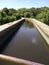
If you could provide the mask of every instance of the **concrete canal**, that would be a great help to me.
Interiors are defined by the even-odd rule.
[[[49,49],[47,45],[46,44],[46,43],[42,37],[38,32],[33,26],[31,23],[25,22],[20,28],[18,31],[19,32],[14,33],[13,37],[10,39],[10,42],[9,40],[5,42],[9,44],[7,45],[6,48],[5,47],[2,53],[3,54],[16,57],[19,58],[25,59],[28,60],[35,62],[41,63],[47,65],[49,65]],[[12,65],[10,64],[15,65],[17,64],[15,64],[3,61],[0,61],[0,64],[3,65]]]

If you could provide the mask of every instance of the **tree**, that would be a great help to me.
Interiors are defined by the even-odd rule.
[[[17,12],[18,13],[22,16],[20,17],[24,17],[24,13],[26,12],[26,8],[20,8],[22,9],[18,9]]]
[[[30,17],[30,13],[29,12],[25,12],[24,15],[24,17],[28,17],[29,18]]]
[[[21,18],[20,14],[17,13],[16,16],[16,20],[20,19]]]
[[[44,13],[39,13],[41,14],[36,15],[36,19],[41,20],[39,21],[44,22],[44,15],[45,17]]]
[[[2,11],[4,14],[4,15],[8,15],[9,14],[9,10],[7,8],[3,8]]]
[[[49,11],[48,11],[44,19],[44,24],[45,22],[48,26],[49,24]]]
[[[15,9],[11,8],[9,10],[9,16],[10,16],[14,15],[17,11]]]
[[[0,12],[0,25],[6,23],[16,20],[20,19],[21,17],[34,18],[38,19],[39,20],[44,23],[48,24],[49,26],[49,7],[34,8],[35,7],[33,7],[29,9],[23,8],[19,8],[21,9],[16,10],[12,8],[9,9],[5,7],[6,8],[3,8]]]
[[[2,12],[0,12],[0,25],[4,24],[3,23],[3,16],[4,16]]]

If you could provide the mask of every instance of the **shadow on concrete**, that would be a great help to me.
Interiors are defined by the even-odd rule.
[[[18,24],[12,29],[11,33],[12,32],[8,37],[0,46],[0,53],[3,53],[4,50],[11,40],[16,33],[18,33],[19,30],[21,26],[24,22],[22,21],[23,22]],[[7,32],[10,33],[10,32],[11,31]]]

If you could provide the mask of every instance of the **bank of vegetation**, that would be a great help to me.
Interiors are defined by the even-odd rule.
[[[21,9],[16,10],[12,8],[8,9],[9,8],[4,8],[1,10],[0,11],[0,25],[11,22],[15,20],[17,20],[21,18],[21,17],[34,18],[41,21],[42,22],[48,25],[49,25],[49,7],[46,7],[36,8],[33,7],[29,9],[23,8],[19,8]]]

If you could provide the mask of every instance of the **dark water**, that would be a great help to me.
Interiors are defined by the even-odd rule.
[[[3,54],[13,56],[19,58],[25,59],[36,62],[42,63],[46,65],[49,65],[49,48],[47,47],[45,42],[35,28],[30,25],[29,26],[27,25],[22,25],[18,32],[16,33],[15,34],[11,40],[8,45],[3,52]],[[7,62],[0,61],[0,65],[12,65],[10,64],[14,65],[15,65],[15,64]],[[30,26],[32,27],[29,27]]]

